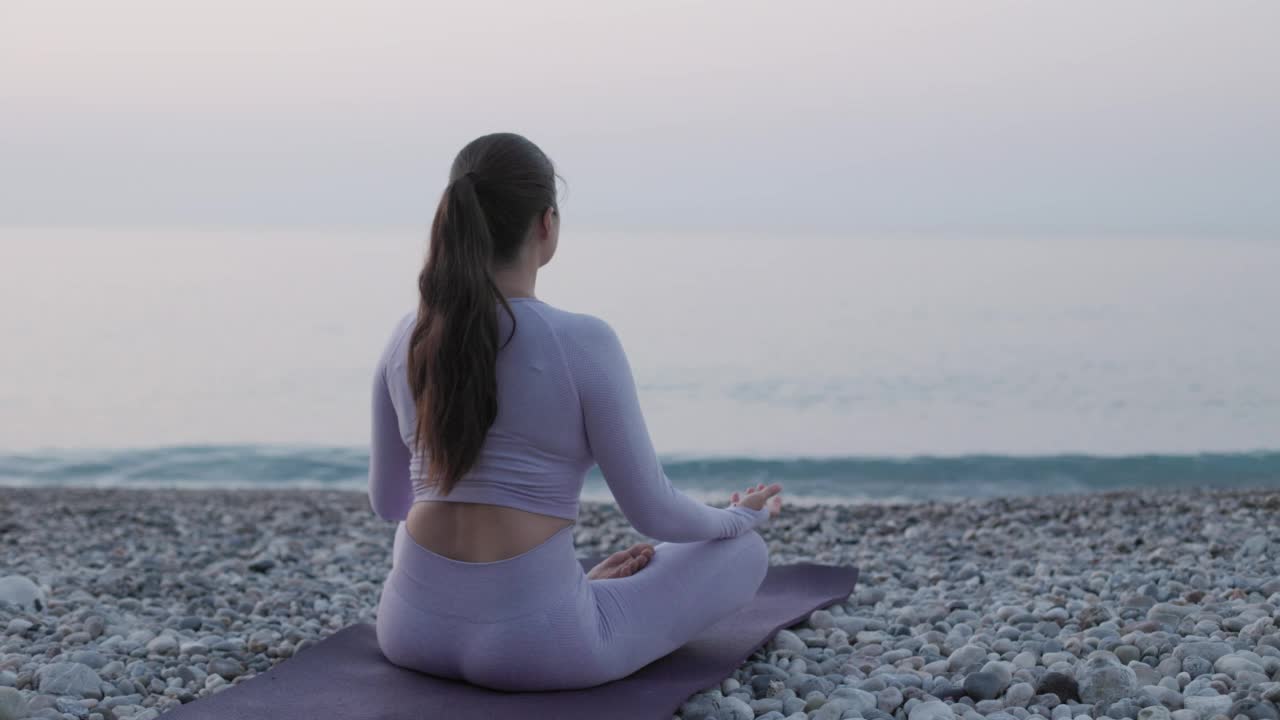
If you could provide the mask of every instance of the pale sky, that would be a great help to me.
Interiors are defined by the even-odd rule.
[[[649,2],[451,2],[220,0],[216,2],[0,0],[0,224],[119,226],[407,226],[428,224],[454,153],[472,137],[499,129],[523,133],[546,150],[569,183],[564,222],[598,227],[771,228],[846,233],[896,229],[1280,234],[1280,3],[1272,2]]]

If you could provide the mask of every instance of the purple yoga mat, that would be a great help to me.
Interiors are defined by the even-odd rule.
[[[163,716],[176,720],[311,720],[315,718],[340,718],[344,720],[426,720],[439,717],[460,720],[500,717],[554,718],[558,719],[669,720],[690,696],[719,684],[779,630],[804,620],[811,611],[844,600],[852,591],[859,573],[856,567],[802,563],[772,566],[752,603],[714,624],[685,645],[624,678],[588,689],[533,692],[498,691],[400,668],[385,660],[378,648],[373,625],[365,623],[349,626],[264,672],[216,694],[182,706]],[[602,560],[604,556],[581,560],[587,570]]]

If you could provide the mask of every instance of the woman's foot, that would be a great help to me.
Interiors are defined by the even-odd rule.
[[[587,573],[588,579],[606,579],[627,577],[638,572],[647,565],[654,552],[654,546],[647,543],[638,543],[625,550],[617,552],[609,556]]]

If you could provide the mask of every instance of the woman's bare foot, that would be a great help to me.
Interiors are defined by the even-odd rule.
[[[626,577],[636,573],[646,566],[655,551],[653,545],[646,543],[637,543],[626,550],[620,551],[611,555],[586,574],[589,579],[605,579]]]

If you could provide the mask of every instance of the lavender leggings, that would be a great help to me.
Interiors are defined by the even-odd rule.
[[[408,534],[402,521],[396,529],[392,568],[385,581],[377,613],[377,639],[383,653],[393,664],[494,689],[516,691],[586,688],[620,678],[673,651],[724,616],[746,605],[754,596],[768,570],[768,546],[755,529],[730,538],[684,543],[659,542],[649,563],[637,574],[624,578],[589,580],[576,557],[571,524],[523,554],[497,561],[477,563],[454,560],[425,549]]]

